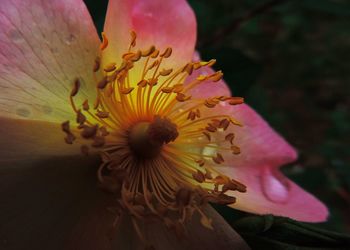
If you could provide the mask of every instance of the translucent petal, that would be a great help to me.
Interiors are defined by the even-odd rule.
[[[194,13],[186,0],[134,0],[130,1],[116,0],[110,0],[108,8],[104,30],[109,40],[109,45],[104,56],[113,60],[120,57],[122,53],[128,50],[130,39],[129,33],[132,29],[137,33],[136,47],[139,49],[146,49],[154,45],[162,51],[169,46],[173,48],[171,60],[167,60],[163,66],[166,67],[181,66],[190,61],[194,52],[194,48],[196,39],[196,21]]]
[[[79,78],[82,86],[82,98],[92,95],[94,88],[92,74],[93,63],[98,51],[99,41],[93,22],[82,0],[55,0],[49,1],[35,0],[31,1],[13,0],[2,0],[0,8],[0,116],[26,119],[52,121],[61,121],[73,115],[69,106],[69,94],[72,88],[75,78]]]

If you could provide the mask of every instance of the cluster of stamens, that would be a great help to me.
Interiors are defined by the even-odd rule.
[[[124,54],[118,63],[112,62],[102,65],[102,58],[97,56],[93,70],[95,76],[97,96],[92,106],[87,99],[77,106],[73,98],[79,93],[80,81],[76,79],[70,97],[71,105],[76,115],[77,126],[71,129],[68,121],[62,124],[62,130],[66,133],[65,142],[71,144],[79,137],[86,143],[80,148],[83,154],[90,154],[92,149],[97,149],[101,155],[102,161],[97,173],[99,184],[102,189],[116,195],[116,206],[112,209],[116,216],[115,227],[123,214],[130,214],[133,224],[141,239],[144,238],[138,224],[140,220],[157,219],[181,236],[185,230],[184,224],[190,220],[194,212],[198,212],[203,226],[212,229],[211,220],[203,212],[203,206],[211,202],[225,205],[234,203],[236,200],[231,191],[246,192],[246,186],[219,173],[215,167],[226,162],[223,155],[228,152],[233,156],[240,153],[240,148],[234,144],[234,133],[228,131],[230,126],[241,126],[241,124],[229,115],[206,115],[208,109],[212,109],[223,103],[231,105],[241,104],[244,100],[240,97],[218,96],[206,99],[195,98],[191,97],[191,90],[198,87],[205,82],[217,83],[223,76],[221,71],[208,75],[201,75],[190,82],[186,81],[187,77],[202,67],[214,65],[215,60],[194,62],[190,62],[178,69],[161,69],[162,63],[172,55],[172,48],[167,48],[161,52],[154,45],[145,50],[132,51],[136,45],[136,34],[131,31],[131,41],[128,52]],[[104,35],[101,52],[108,46],[108,40]]]

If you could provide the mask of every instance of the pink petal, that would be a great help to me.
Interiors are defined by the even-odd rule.
[[[232,195],[237,197],[237,203],[230,206],[233,208],[257,214],[270,214],[287,217],[300,221],[311,222],[322,222],[328,219],[328,210],[325,205],[311,194],[307,192],[284,176],[278,169],[271,168],[270,166],[261,166],[257,167],[252,167],[244,169],[232,167],[220,168],[217,170],[243,183],[247,186],[247,193],[232,193]]]
[[[193,55],[196,38],[196,24],[195,15],[186,0],[133,0],[129,1],[117,0],[110,0],[107,13],[105,27],[104,29],[109,40],[109,47],[106,52],[117,59],[123,53],[127,51],[130,39],[129,32],[133,29],[137,34],[137,48],[142,49],[146,49],[154,45],[162,51],[169,46],[173,48],[173,56],[168,60],[173,62],[166,65],[182,65],[190,61]]]
[[[219,168],[222,172],[241,182],[247,186],[247,193],[240,194],[236,194],[238,202],[231,207],[250,212],[260,214],[272,213],[271,214],[289,217],[301,221],[316,222],[325,221],[328,215],[328,211],[324,204],[285,177],[279,170],[280,166],[294,161],[297,157],[296,151],[277,133],[252,109],[245,104],[232,107],[225,106],[218,108],[216,112],[224,113],[228,113],[243,124],[243,127],[238,127],[232,128],[230,132],[235,132],[235,138],[234,143],[241,148],[241,155],[235,155],[228,153],[224,156],[226,164],[231,167]]]
[[[54,0],[50,1],[36,0],[2,0],[0,6],[0,105],[0,115],[14,118],[56,121],[66,120],[72,114],[68,98],[75,78],[79,77],[82,83],[82,98],[86,98],[90,94],[88,89],[93,90],[92,66],[98,52],[99,40],[92,20],[82,0]]]
[[[226,103],[221,103],[222,105],[218,108],[217,112],[229,114],[235,119],[242,123],[243,127],[236,126],[231,130],[236,134],[234,143],[240,147],[242,152],[239,156],[231,157],[229,160],[230,164],[236,167],[247,167],[268,165],[272,167],[277,167],[295,161],[297,158],[297,154],[294,148],[283,138],[275,131],[271,128],[265,120],[251,108],[245,104],[233,106],[226,105]]]
[[[234,143],[241,148],[241,155],[235,155],[228,153],[224,156],[227,167],[218,168],[219,171],[241,182],[247,186],[247,193],[232,193],[238,198],[237,202],[231,207],[249,212],[260,214],[271,214],[290,217],[294,219],[302,221],[315,222],[326,221],[328,214],[328,210],[325,205],[316,198],[285,177],[279,170],[279,166],[295,161],[297,157],[295,149],[290,145],[275,131],[270,127],[266,121],[251,108],[245,104],[232,106],[222,103],[216,109],[208,109],[206,115],[219,114],[228,114],[243,124],[243,127],[239,127],[231,128],[231,132],[235,132],[235,138]],[[210,82],[205,82],[191,91],[191,95],[195,98],[205,98],[224,95],[230,95],[230,90],[225,82],[222,80],[216,83]],[[214,72],[210,67],[203,67],[199,70],[194,72],[186,81],[190,82],[200,75],[208,75]],[[195,53],[193,59],[195,61],[200,61],[199,54]]]

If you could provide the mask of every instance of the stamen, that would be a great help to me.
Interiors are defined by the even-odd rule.
[[[115,196],[118,205],[111,210],[117,211],[115,221],[110,223],[116,226],[122,213],[132,214],[134,229],[143,241],[143,233],[138,223],[142,220],[156,218],[179,235],[183,234],[185,225],[195,211],[200,215],[202,226],[212,229],[212,220],[204,214],[202,206],[209,202],[221,204],[232,204],[237,200],[227,191],[246,192],[246,186],[219,173],[215,166],[225,164],[224,153],[229,153],[231,157],[240,154],[241,150],[234,142],[234,134],[230,125],[243,126],[229,114],[208,115],[222,101],[234,106],[243,103],[243,97],[214,96],[204,100],[191,95],[191,90],[206,82],[214,84],[222,79],[223,73],[219,71],[209,75],[201,75],[191,82],[186,82],[187,77],[202,67],[210,67],[216,62],[214,59],[207,62],[190,62],[178,68],[163,68],[164,61],[170,59],[173,51],[170,46],[161,52],[153,44],[148,48],[136,48],[137,35],[133,30],[128,50],[114,62],[105,62],[103,57],[96,57],[92,70],[95,76],[97,96],[90,110],[89,100],[77,104],[74,97],[79,94],[80,81],[75,79],[69,99],[76,116],[77,130],[74,135],[70,128],[69,121],[62,123],[62,130],[65,134],[65,142],[72,145],[78,136],[83,142],[81,149],[82,155],[89,155],[92,149],[100,152],[102,162],[97,172],[97,176],[100,188]],[[102,33],[101,52],[108,47],[108,41],[106,35]],[[102,71],[100,65],[105,65]]]
[[[70,95],[72,97],[76,96],[76,95],[78,92],[80,88],[80,80],[78,78],[74,81],[74,85]]]
[[[93,72],[96,73],[100,68],[100,57],[96,57],[94,66],[93,67]]]

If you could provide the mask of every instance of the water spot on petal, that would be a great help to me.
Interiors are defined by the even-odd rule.
[[[18,30],[11,30],[9,33],[9,38],[15,43],[20,43],[24,41],[23,37]]]
[[[58,54],[59,52],[58,48],[56,47],[50,49],[53,54]]]
[[[29,117],[31,113],[30,110],[29,110],[25,108],[19,108],[16,110],[16,114],[19,116],[25,117]]]
[[[66,44],[71,45],[75,40],[76,42],[76,36],[74,34],[70,34],[70,35],[66,37],[65,42]]]
[[[42,111],[46,114],[51,114],[53,111],[52,107],[48,106],[42,106]]]
[[[223,107],[224,107],[228,106],[226,102],[220,102],[219,105]]]
[[[287,202],[289,195],[289,187],[287,178],[285,177],[279,172],[268,167],[264,167],[266,168],[262,168],[261,176],[260,179],[262,187],[263,192],[266,198],[271,201],[277,203],[283,203]]]

